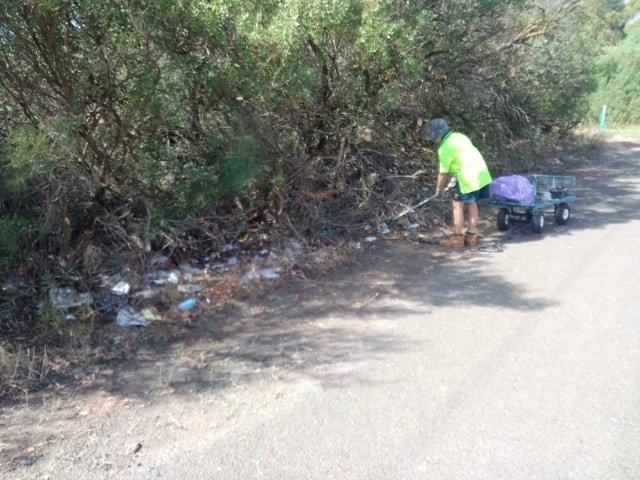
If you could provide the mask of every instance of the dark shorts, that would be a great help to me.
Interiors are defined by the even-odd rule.
[[[466,204],[472,204],[476,203],[480,200],[490,198],[490,184],[489,184],[477,191],[461,194],[459,191],[459,187],[457,184],[454,193],[453,201],[463,202]]]

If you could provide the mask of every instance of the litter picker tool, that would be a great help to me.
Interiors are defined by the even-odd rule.
[[[388,220],[388,222],[393,222],[397,220],[407,214],[424,205],[437,197],[438,197],[438,193],[437,193],[425,199],[424,199],[415,205],[410,207],[393,217]],[[449,191],[454,188],[457,182],[455,177],[453,177],[445,189],[444,188],[443,194]]]
[[[393,217],[388,220],[388,222],[393,222],[397,220],[407,214],[411,212],[432,200],[438,196],[438,194],[437,193],[425,199],[424,199],[415,205],[411,207],[410,207]]]

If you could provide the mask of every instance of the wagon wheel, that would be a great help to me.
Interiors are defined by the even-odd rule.
[[[561,203],[556,206],[555,213],[555,220],[558,225],[565,225],[568,221],[570,217],[570,209],[568,203]]]
[[[497,226],[500,231],[506,231],[510,226],[511,222],[509,209],[505,208],[501,208],[498,213],[497,220]]]
[[[531,223],[532,221],[532,228],[534,233],[542,233],[544,229],[544,222],[545,224],[544,214],[541,212],[534,212],[532,218]]]

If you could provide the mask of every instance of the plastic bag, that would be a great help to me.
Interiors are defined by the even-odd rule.
[[[512,175],[510,176],[505,176],[494,179],[490,186],[490,193],[499,201],[511,201],[519,203],[523,205],[533,205],[535,193],[534,188],[528,178],[518,175]]]

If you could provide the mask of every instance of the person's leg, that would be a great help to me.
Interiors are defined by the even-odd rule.
[[[467,202],[468,224],[468,228],[467,232],[474,234],[477,233],[477,229],[479,213],[478,201],[485,199],[490,198],[490,185],[486,185],[480,190],[465,197],[465,201]]]
[[[477,203],[467,203],[468,224],[468,228],[464,235],[464,242],[466,246],[477,246],[477,234],[478,212],[478,207]]]
[[[464,224],[464,203],[460,201],[452,201],[453,221],[453,233],[460,236],[463,232]],[[477,209],[476,211],[476,224],[477,222]]]
[[[468,217],[468,232],[475,233],[477,232],[477,226],[479,213],[478,212],[478,203],[467,203]]]
[[[460,248],[465,246],[463,231],[464,225],[464,203],[461,201],[456,201],[452,201],[453,223],[453,234],[450,238],[440,241],[439,244],[444,247],[451,248]]]

